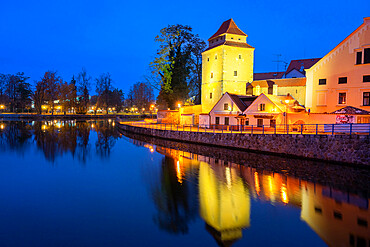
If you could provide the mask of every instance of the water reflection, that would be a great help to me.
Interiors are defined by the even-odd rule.
[[[38,149],[42,151],[47,161],[54,162],[57,157],[69,153],[80,161],[85,163],[91,151],[91,141],[90,134],[96,131],[97,137],[95,143],[95,152],[102,158],[107,158],[120,134],[116,132],[113,120],[84,121],[68,120],[64,121],[58,120],[50,121],[4,121],[0,122],[0,152],[4,152],[10,150],[23,154],[25,149],[30,148],[30,144],[34,142]]]
[[[242,238],[242,230],[252,227],[250,216],[253,211],[251,207],[251,199],[260,203],[265,202],[279,207],[290,206],[300,210],[301,220],[307,223],[310,228],[329,246],[370,246],[370,230],[369,225],[370,219],[369,198],[325,185],[312,182],[288,175],[259,168],[250,167],[210,157],[163,147],[145,144],[148,149],[154,149],[165,156],[162,160],[160,178],[161,184],[153,188],[152,194],[161,219],[166,219],[161,221],[160,227],[168,230],[181,229],[188,229],[188,215],[189,198],[198,197],[200,217],[204,220],[206,228],[220,246],[230,246],[236,241]],[[188,184],[194,185],[194,181],[198,181],[198,190],[186,191]],[[369,183],[367,179],[359,182]],[[179,211],[183,212],[186,216],[180,214]],[[195,209],[191,209],[191,216]]]

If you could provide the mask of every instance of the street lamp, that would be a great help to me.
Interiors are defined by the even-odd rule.
[[[288,132],[288,116],[287,118],[288,111],[287,107],[290,101],[290,100],[287,99],[283,102],[285,102],[285,124],[287,134]]]

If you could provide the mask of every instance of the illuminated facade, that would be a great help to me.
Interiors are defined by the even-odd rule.
[[[353,106],[365,110],[370,110],[370,17],[364,18],[364,23],[359,27],[312,67],[306,70],[306,75],[307,79],[306,86],[306,107],[310,108],[312,112],[332,112],[346,106]]]
[[[209,43],[209,47],[202,54],[202,111],[208,113],[223,95],[227,92],[234,94],[242,95],[246,95],[246,83],[253,81],[253,72],[254,48],[247,44],[247,35],[238,28],[232,19],[231,19],[224,22],[216,33],[212,37],[208,39]]]

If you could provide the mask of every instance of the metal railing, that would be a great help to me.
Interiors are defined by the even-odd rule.
[[[360,124],[293,124],[269,126],[263,125],[212,125],[208,126],[196,125],[179,125],[167,123],[150,123],[140,121],[142,122],[121,122],[121,124],[129,125],[144,128],[172,131],[188,131],[193,132],[216,133],[262,134],[301,134],[330,135],[370,135],[370,123]]]

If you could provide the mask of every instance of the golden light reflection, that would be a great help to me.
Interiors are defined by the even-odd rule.
[[[91,124],[91,128],[95,128],[95,125],[93,124]]]
[[[281,187],[281,198],[282,202],[287,204],[289,201],[287,192],[287,188],[285,184],[283,183]]]
[[[255,187],[257,195],[260,195],[261,187],[260,189],[260,184],[258,176],[258,174],[259,173],[255,172],[254,173]]]
[[[183,176],[182,171],[180,164],[180,163],[181,162],[177,161],[176,170],[177,179],[180,184],[182,184],[183,180]]]
[[[267,176],[269,188],[270,195],[270,199],[273,203],[275,201],[275,197],[273,189],[273,180],[272,176],[268,175],[270,176]]]
[[[226,167],[225,171],[227,186],[230,191],[231,189],[231,177],[230,168],[228,167]]]
[[[2,131],[5,127],[5,125],[4,124],[0,124],[0,128]]]

